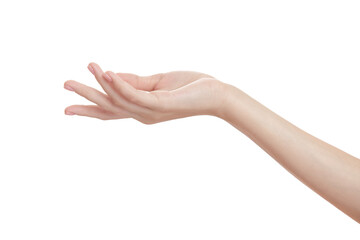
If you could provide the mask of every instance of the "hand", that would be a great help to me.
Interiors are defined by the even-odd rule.
[[[97,63],[90,63],[88,68],[95,77],[105,92],[105,94],[95,89],[75,81],[71,80],[65,82],[64,88],[68,90],[73,91],[97,105],[74,105],[70,106],[65,109],[65,114],[70,115],[78,115],[97,118],[104,120],[127,118],[133,118],[145,124],[153,124],[159,122],[196,115],[212,115],[217,116],[222,105],[224,97],[223,90],[225,84],[209,75],[197,72],[183,71],[174,71],[166,73],[161,73],[148,76],[139,76],[135,74],[127,73],[114,73],[110,71],[104,73]]]

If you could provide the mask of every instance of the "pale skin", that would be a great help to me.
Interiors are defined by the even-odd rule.
[[[222,82],[211,76],[203,73],[187,71],[176,71],[145,76],[128,73],[103,72],[97,63],[89,63],[88,68],[101,86],[105,93],[72,80],[65,81],[64,88],[73,91],[89,100],[94,105],[73,105],[65,108],[65,114],[91,117],[104,120],[128,118],[133,118],[145,124],[153,124],[174,119],[198,115],[211,115],[225,120],[247,136],[298,179],[336,207],[360,224],[360,160],[353,156],[303,131],[267,108],[236,87]]]

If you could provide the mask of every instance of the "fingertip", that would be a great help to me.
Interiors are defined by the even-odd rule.
[[[74,80],[67,80],[68,81],[65,81],[64,85],[67,84],[72,85],[77,82]]]
[[[65,115],[76,115],[73,111],[69,110],[69,106],[67,109],[66,107],[64,111]]]
[[[94,67],[92,66],[96,63],[90,63],[88,66],[88,70],[93,74],[95,74]]]
[[[74,89],[71,85],[71,80],[69,80],[64,83],[64,87],[65,89],[70,91],[74,91]]]
[[[98,66],[98,64],[94,62],[91,62],[87,65],[90,66],[94,67]]]

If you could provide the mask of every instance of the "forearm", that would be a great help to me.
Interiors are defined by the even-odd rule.
[[[352,218],[360,223],[360,160],[344,152],[339,149],[324,142],[300,129],[273,112],[240,90],[228,84],[224,110],[220,113],[220,117],[231,124],[246,135],[290,172],[305,184]]]

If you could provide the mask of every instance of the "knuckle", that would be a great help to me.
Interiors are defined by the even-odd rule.
[[[115,106],[108,111],[111,113],[116,114],[120,114],[124,113],[124,111],[122,107],[120,106]]]
[[[121,102],[119,98],[117,97],[114,97],[110,98],[111,102],[114,106],[121,106]]]
[[[132,94],[127,94],[127,98],[130,102],[137,103],[138,103],[138,100],[136,96]]]
[[[116,113],[119,109],[124,108],[124,103],[122,99],[118,97],[115,97],[110,99],[110,103],[109,108],[108,106],[109,111],[113,112],[115,111]]]

